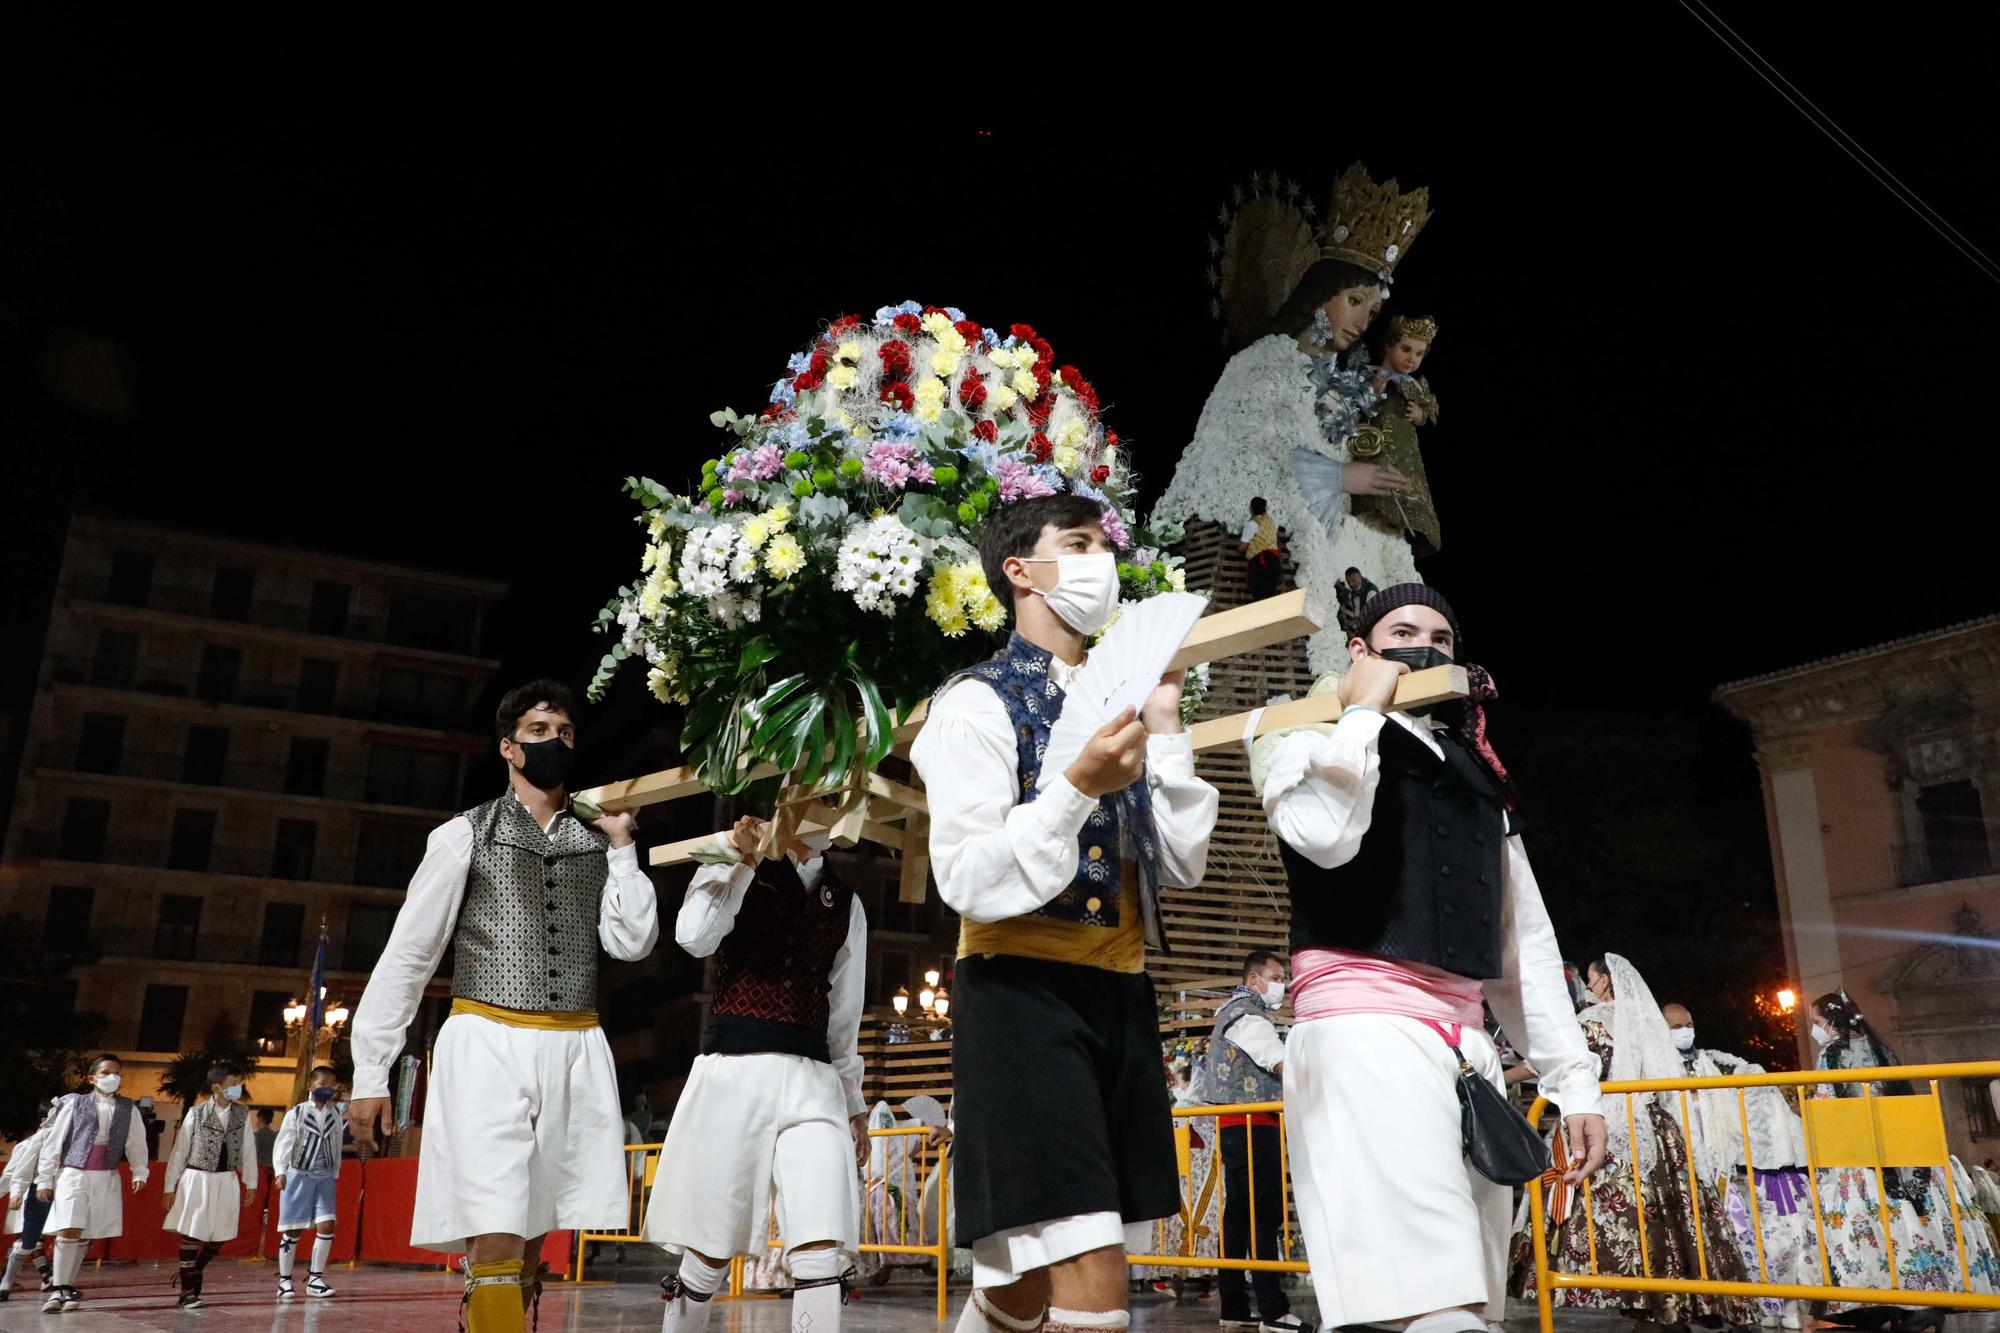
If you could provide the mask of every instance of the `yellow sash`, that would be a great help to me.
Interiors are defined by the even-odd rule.
[[[466,998],[454,997],[451,1015],[471,1015],[512,1027],[550,1031],[574,1031],[595,1028],[599,1023],[597,1011],[526,1011],[502,1007]]]

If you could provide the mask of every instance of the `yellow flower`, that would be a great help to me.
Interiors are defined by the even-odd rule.
[[[662,703],[672,702],[671,684],[673,677],[663,666],[654,666],[647,673],[647,685],[654,696]]]
[[[841,343],[837,350],[836,359],[844,362],[853,363],[858,361],[860,357],[860,343],[855,340],[848,340]]]
[[[1011,386],[1022,398],[1032,402],[1039,393],[1039,385],[1031,371],[1027,369],[1016,369],[1010,381]]]
[[[1089,430],[1087,423],[1081,416],[1071,416],[1058,430],[1051,441],[1057,446],[1080,449],[1088,442]]]
[[[789,523],[791,516],[789,504],[781,503],[766,511],[765,516],[774,532],[782,531]]]
[[[768,517],[761,515],[754,515],[743,523],[742,534],[744,542],[753,549],[760,548],[771,534],[772,528]]]
[[[921,421],[934,422],[940,418],[947,394],[944,382],[940,379],[927,376],[920,380],[914,391],[915,402],[914,413]]]
[[[657,541],[664,535],[667,525],[666,510],[656,510],[649,519],[647,525],[648,536]]]
[[[921,325],[925,332],[936,338],[941,338],[944,333],[951,330],[951,323],[948,317],[941,312],[933,312],[923,317]]]
[[[943,330],[935,334],[941,348],[955,355],[961,355],[966,352],[968,346],[964,338],[955,327],[947,325]]]
[[[996,413],[1005,413],[1011,410],[1016,403],[1018,397],[1015,392],[1004,384],[996,383],[990,392],[988,400]]]
[[[872,433],[866,425],[857,425],[852,427],[850,433],[856,441],[865,441],[871,438]]]
[[[1056,468],[1066,476],[1072,476],[1076,474],[1082,463],[1081,451],[1072,446],[1063,445],[1055,448],[1051,460]]]
[[[767,571],[774,579],[782,581],[797,573],[805,563],[804,552],[796,539],[786,532],[772,537],[764,553],[764,564]]]
[[[955,374],[959,367],[961,359],[959,355],[950,351],[942,349],[933,354],[929,365],[936,375],[947,378]]]
[[[1004,624],[1006,616],[1004,607],[989,590],[972,612],[973,623],[982,631],[989,632],[997,630]]]
[[[654,585],[649,582],[641,591],[638,603],[640,614],[647,620],[657,620],[664,605],[664,600]]]
[[[659,560],[661,555],[660,548],[648,542],[642,554],[641,573],[651,571]]]
[[[858,373],[854,366],[841,364],[833,366],[826,374],[827,382],[836,389],[844,391],[853,387]]]

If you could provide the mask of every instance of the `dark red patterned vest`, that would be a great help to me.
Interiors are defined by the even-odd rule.
[[[791,860],[784,857],[760,862],[731,928],[714,955],[710,1022],[701,1047],[704,1054],[785,1053],[831,1063],[827,1037],[830,977],[837,955],[847,938],[853,894],[825,862],[816,886],[808,892]]]

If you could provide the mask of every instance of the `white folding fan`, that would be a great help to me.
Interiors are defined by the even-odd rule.
[[[1141,708],[1208,605],[1205,596],[1170,591],[1125,607],[1116,621],[1089,650],[1088,659],[1067,687],[1061,712],[1051,729],[1037,784],[1039,790],[1077,758],[1090,737],[1124,707]]]

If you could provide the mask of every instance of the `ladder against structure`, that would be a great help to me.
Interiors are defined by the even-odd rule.
[[[1251,787],[1248,758],[1241,745],[1227,745],[1197,754],[1197,773],[1219,790],[1219,811],[1203,883],[1195,889],[1166,888],[1162,891],[1164,923],[1171,954],[1154,950],[1147,962],[1164,1006],[1179,1011],[1213,1009],[1217,996],[1180,995],[1183,990],[1225,990],[1236,983],[1244,956],[1254,948],[1288,954],[1289,903],[1283,867],[1260,802]],[[1209,692],[1199,716],[1203,720],[1236,715],[1260,707],[1274,694],[1303,697],[1313,682],[1302,637],[1211,663]],[[1191,522],[1181,548],[1189,588],[1208,592],[1212,611],[1243,605],[1250,600],[1246,566],[1236,534],[1216,522]],[[1288,559],[1285,568],[1287,587],[1292,569]]]

